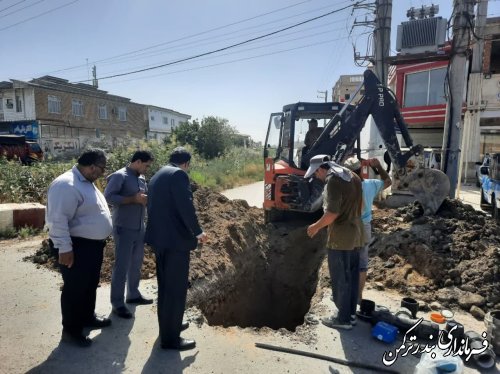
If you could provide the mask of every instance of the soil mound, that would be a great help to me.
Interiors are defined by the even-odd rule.
[[[191,287],[188,296],[188,306],[198,306],[210,325],[283,328],[293,331],[304,322],[304,318],[320,289],[329,286],[329,278],[324,261],[326,251],[324,247],[325,230],[312,240],[306,236],[307,221],[294,220],[277,224],[264,224],[262,209],[249,207],[245,200],[228,200],[225,196],[205,188],[197,188],[193,196],[200,223],[209,236],[209,241],[191,253],[190,281]],[[375,240],[371,246],[368,282],[371,287],[396,289],[405,295],[430,303],[437,302],[443,307],[460,307],[466,311],[500,309],[500,227],[483,213],[456,200],[446,200],[435,216],[423,216],[422,207],[416,204],[397,209],[379,209],[374,212],[373,228]],[[53,269],[57,260],[52,256],[45,240],[40,250],[28,259]],[[109,283],[113,264],[114,245],[111,239],[106,248],[101,280]],[[143,278],[155,277],[154,253],[147,247],[142,272]]]
[[[406,295],[431,303],[437,301],[443,306],[449,307],[458,306],[469,312],[474,305],[484,311],[500,308],[500,227],[484,213],[458,201],[447,199],[443,204],[435,216],[423,216],[423,210],[418,204],[410,205],[397,209],[387,209],[374,211],[373,228],[375,240],[370,248],[370,263],[368,276],[373,285],[379,288],[386,287],[396,289]]]

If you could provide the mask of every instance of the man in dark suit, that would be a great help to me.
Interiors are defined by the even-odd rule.
[[[181,331],[187,328],[188,324],[182,322],[188,286],[190,251],[196,248],[198,242],[203,243],[208,238],[199,225],[195,210],[187,171],[190,164],[191,155],[184,147],[176,147],[170,155],[169,164],[158,171],[150,181],[148,195],[148,222],[146,230],[146,242],[153,247],[156,257],[158,289],[158,315],[161,345],[162,349],[170,349],[183,350],[195,348],[195,341],[185,339],[180,337]]]

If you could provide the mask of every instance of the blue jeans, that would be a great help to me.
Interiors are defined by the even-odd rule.
[[[357,305],[359,288],[359,249],[349,250],[328,249],[328,263],[332,286],[333,299],[339,312],[337,317],[340,322],[345,323],[350,323],[350,316],[355,314]]]

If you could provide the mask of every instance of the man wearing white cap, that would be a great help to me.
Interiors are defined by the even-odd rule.
[[[356,173],[362,179],[363,209],[361,217],[364,228],[364,232],[365,244],[360,251],[359,276],[359,300],[361,300],[364,287],[366,281],[368,265],[368,249],[371,239],[371,231],[372,210],[373,202],[378,193],[392,185],[390,177],[377,158],[373,158],[368,160],[370,166],[378,172],[382,180],[376,179],[364,179],[361,174],[361,161],[354,157],[351,157],[345,161],[344,166]]]
[[[327,237],[328,263],[332,286],[333,299],[338,309],[338,315],[322,318],[322,323],[331,328],[351,330],[352,328],[357,304],[359,283],[359,248],[364,244],[363,229],[361,221],[362,199],[362,190],[360,178],[349,170],[329,160],[327,155],[318,155],[311,158],[309,167],[303,178],[315,177],[326,183],[323,196],[323,206],[324,212],[321,218],[307,228],[307,233],[312,239],[323,227],[328,227]]]

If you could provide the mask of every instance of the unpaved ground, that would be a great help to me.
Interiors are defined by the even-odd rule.
[[[192,252],[190,278],[192,286],[188,304],[199,306],[212,323],[223,325],[286,327],[291,330],[301,324],[319,280],[328,285],[327,269],[317,274],[325,253],[323,249],[324,235],[310,240],[305,233],[307,222],[301,221],[264,225],[262,209],[251,207],[243,200],[231,200],[220,194],[201,187],[194,194],[200,222],[211,238],[203,249]],[[424,217],[418,204],[396,209],[380,209],[375,211],[373,225],[376,240],[370,250],[369,287],[394,289],[427,303],[437,301],[444,307],[458,306],[467,311],[474,307],[478,314],[500,308],[500,227],[486,214],[456,200],[446,200],[436,216]],[[113,259],[113,242],[108,242],[101,280],[109,283]],[[152,278],[155,273],[154,254],[147,248],[143,270],[143,278]],[[45,244],[32,260],[54,268],[55,263]],[[262,307],[277,314],[266,321],[251,316],[260,315]],[[282,310],[291,312],[290,321],[283,323]]]
[[[323,344],[321,331],[326,328],[317,324],[317,317],[331,313],[331,305],[325,303],[329,296],[329,278],[325,264],[324,233],[313,240],[306,237],[306,221],[297,221],[275,224],[264,224],[262,210],[251,207],[243,200],[230,201],[223,195],[201,188],[194,193],[200,221],[211,239],[202,248],[193,252],[190,274],[191,286],[188,297],[188,305],[198,312],[187,316],[201,328],[220,326],[226,338],[232,336],[238,341],[242,330],[230,326],[249,328],[258,337],[279,336],[287,342],[314,347]],[[468,311],[473,306],[487,310],[498,306],[499,254],[499,228],[490,218],[453,200],[435,217],[422,217],[416,205],[394,210],[377,210],[373,226],[378,240],[372,245],[368,297],[380,298],[380,289],[384,289],[384,295],[398,289],[404,296],[415,296],[424,304],[439,300],[440,304],[455,309],[457,305]],[[100,293],[107,291],[112,261],[112,243],[108,243]],[[347,350],[352,346],[359,346],[358,358],[363,359],[366,354],[365,344],[356,345],[354,338],[344,342],[345,335],[336,333]],[[149,278],[154,276],[154,258],[148,250],[142,277]],[[30,258],[53,269],[53,262],[45,249]],[[361,340],[370,342],[369,327],[365,326]],[[154,293],[154,280],[146,283]],[[149,317],[150,325],[155,323],[154,315]],[[34,252],[34,248],[25,252],[26,256]],[[376,303],[385,303],[390,301],[378,299]],[[54,278],[58,273],[50,272]]]
[[[107,329],[90,331],[94,344],[89,349],[82,349],[60,342],[60,308],[59,304],[61,275],[21,260],[27,255],[33,252],[43,238],[38,237],[28,240],[0,241],[0,298],[9,302],[4,304],[0,318],[0,373],[16,374],[21,373],[139,373],[148,374],[169,373],[215,374],[238,373],[295,373],[299,374],[324,373],[373,373],[373,370],[363,370],[306,357],[259,349],[254,346],[258,342],[280,347],[296,349],[360,363],[375,365],[383,368],[382,357],[389,350],[393,351],[401,345],[401,339],[391,345],[377,341],[370,336],[371,325],[362,321],[351,331],[336,331],[319,324],[305,324],[292,333],[285,329],[249,328],[209,326],[205,318],[193,307],[186,312],[186,318],[191,321],[191,327],[182,335],[197,340],[197,349],[184,352],[166,351],[159,349],[155,305],[130,307],[135,314],[135,319],[125,320],[109,315],[114,323]],[[373,289],[366,292],[368,298],[393,310],[398,308],[402,296],[387,290],[382,292]],[[333,311],[329,289],[323,289],[323,295],[314,302],[310,322]],[[109,284],[103,283],[97,293],[97,314],[106,315],[110,313],[109,294]],[[398,359],[389,369],[402,373],[412,373],[419,357],[408,355]],[[455,317],[469,329],[481,332],[484,328],[483,324],[457,309]],[[141,292],[148,297],[154,297],[157,293],[155,280],[141,281]],[[463,373],[469,374],[481,372],[470,362]],[[305,340],[298,330],[304,327],[315,340]],[[496,368],[485,373],[496,373],[500,368],[500,361],[497,360]]]
[[[375,287],[385,287],[395,289],[405,294],[429,303],[437,301],[442,305],[448,307],[458,306],[467,311],[474,307],[477,313],[481,314],[478,308],[484,311],[500,308],[500,227],[486,214],[456,200],[446,200],[435,216],[423,217],[418,204],[396,209],[380,209],[375,212],[373,224],[376,240],[370,249],[371,255],[369,278]]]

